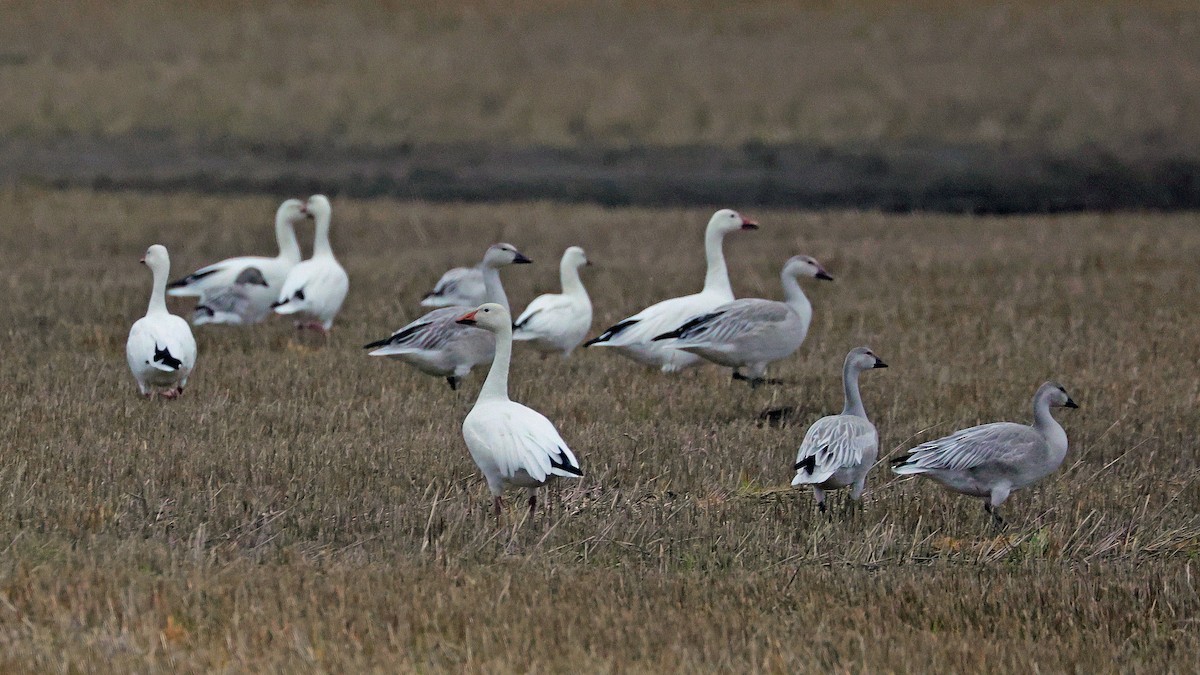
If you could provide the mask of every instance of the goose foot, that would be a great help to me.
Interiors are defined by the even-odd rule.
[[[997,508],[992,506],[989,502],[985,502],[984,505],[985,510],[992,518],[995,529],[1002,530],[1007,527],[1007,522],[1001,517]]]
[[[537,503],[537,499],[536,494],[530,494],[528,501],[529,509],[529,515],[531,519],[536,511]]]
[[[502,509],[502,497],[498,495],[493,498],[493,505],[494,513],[497,519],[497,523],[499,526],[501,517]]]
[[[460,378],[456,376],[450,376],[445,378],[448,384],[452,391],[457,391],[460,380]]]
[[[178,398],[182,394],[182,390],[183,389],[179,388],[162,391],[160,395],[165,399],[169,400],[173,400]]]

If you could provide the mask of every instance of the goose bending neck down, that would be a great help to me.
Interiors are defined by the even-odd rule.
[[[701,363],[700,357],[676,348],[668,342],[655,342],[654,338],[678,326],[690,317],[707,312],[734,299],[723,252],[723,241],[726,234],[736,231],[758,229],[758,224],[729,209],[722,209],[713,215],[706,228],[705,243],[707,270],[703,289],[696,294],[665,300],[611,326],[599,336],[585,343],[585,347],[594,345],[615,348],[619,353],[640,363],[659,367],[665,372],[673,372]]]
[[[182,318],[169,313],[165,300],[170,261],[166,247],[156,244],[149,247],[141,261],[152,270],[153,285],[145,316],[134,323],[130,330],[126,346],[127,362],[142,395],[149,397],[160,391],[164,398],[176,398],[182,394],[194,365],[197,351],[195,342],[189,326]]]
[[[1051,407],[1078,408],[1061,384],[1051,381],[1041,385],[1032,399],[1034,422],[1032,426],[1006,422],[985,424],[958,431],[946,437],[920,444],[892,462],[894,472],[903,475],[913,474],[927,476],[951,491],[983,499],[985,510],[1000,528],[1005,524],[998,511],[1011,492],[1036,483],[1058,469],[1064,460],[1068,449],[1067,433],[1051,414]]]
[[[868,418],[859,391],[859,375],[864,371],[888,366],[867,347],[858,347],[848,353],[844,362],[842,375],[844,395],[844,404],[842,413],[821,418],[810,427],[802,442],[793,468],[795,473],[791,486],[811,485],[820,512],[826,512],[826,492],[852,486],[850,498],[856,502],[861,498],[868,472],[878,457],[878,433]]]
[[[501,495],[506,486],[524,487],[527,491],[531,516],[536,509],[536,489],[554,477],[577,478],[583,475],[578,460],[551,422],[538,412],[510,399],[508,393],[508,381],[512,350],[512,315],[498,303],[487,303],[457,318],[459,324],[488,331],[496,336],[495,354],[490,370],[474,406],[463,422],[464,439],[472,457],[484,475],[491,493],[497,518],[501,512]]]

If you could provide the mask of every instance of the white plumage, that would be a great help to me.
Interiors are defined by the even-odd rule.
[[[585,343],[585,347],[594,345],[614,348],[621,354],[640,363],[658,367],[665,372],[673,372],[701,363],[701,357],[676,349],[666,341],[653,342],[654,338],[679,326],[689,318],[709,311],[734,299],[723,253],[723,239],[727,233],[743,229],[757,229],[757,223],[743,217],[734,210],[725,209],[716,212],[710,220],[706,230],[705,243],[707,270],[704,287],[700,293],[662,301],[610,327],[599,336]]]
[[[452,389],[456,389],[459,383],[474,367],[491,361],[495,351],[495,337],[491,332],[457,323],[457,319],[470,310],[470,307],[448,307],[431,311],[400,329],[387,338],[369,343],[363,347],[372,350],[368,355],[393,357],[412,365],[423,373],[445,378]],[[500,243],[489,247],[481,263],[489,301],[508,308],[508,301],[499,276],[499,268],[512,264],[527,264],[531,261],[510,244]]]
[[[192,317],[193,324],[221,323],[236,325],[247,325],[261,322],[271,314],[271,307],[278,297],[288,273],[300,262],[301,252],[294,230],[295,224],[304,218],[304,203],[296,199],[288,199],[281,204],[275,215],[275,232],[280,251],[277,257],[244,256],[228,259],[202,268],[168,285],[168,294],[177,297],[199,297],[197,310]],[[238,278],[245,270],[252,267],[258,271],[264,283],[239,287]],[[242,299],[233,312],[226,292],[233,289]],[[213,311],[214,298],[227,297],[215,302],[226,305],[222,311]]]
[[[946,437],[920,444],[893,462],[893,472],[903,475],[914,474],[928,476],[951,491],[984,499],[985,510],[992,515],[998,525],[1004,524],[997,510],[1011,492],[1037,482],[1059,468],[1069,448],[1066,433],[1050,412],[1051,407],[1078,408],[1061,384],[1047,381],[1039,387],[1032,400],[1035,421],[1032,426],[1006,422],[985,424],[958,431]]]
[[[821,418],[809,428],[800,446],[794,466],[795,473],[791,486],[811,484],[819,508],[823,513],[826,509],[826,492],[852,486],[851,498],[856,501],[861,498],[868,472],[878,457],[878,432],[868,418],[861,398],[858,381],[860,373],[865,370],[888,367],[868,347],[860,347],[849,351],[843,366],[844,407],[840,414]]]
[[[508,486],[527,488],[531,513],[536,509],[536,489],[554,477],[577,478],[583,475],[578,460],[551,422],[539,412],[509,399],[507,387],[512,347],[511,314],[499,304],[487,303],[459,318],[459,322],[493,332],[496,336],[495,356],[490,371],[474,406],[463,422],[463,436],[472,457],[484,475],[493,498],[497,517],[500,513],[502,491]]]
[[[764,381],[768,364],[792,355],[805,340],[812,318],[812,306],[796,279],[800,276],[828,280],[833,279],[814,258],[804,255],[791,257],[782,268],[781,279],[785,295],[785,302],[753,298],[739,299],[721,305],[706,313],[691,317],[675,329],[655,337],[654,341],[669,340],[674,347],[697,355],[714,363],[734,369],[734,378],[748,380],[753,387]],[[740,373],[744,367],[748,373]]]
[[[534,348],[542,352],[562,352],[565,358],[580,344],[590,329],[592,320],[592,304],[579,275],[580,267],[590,264],[583,249],[575,245],[565,250],[560,263],[561,294],[543,294],[534,299],[513,323],[513,339],[517,341],[529,341]]]
[[[309,322],[298,322],[297,327],[310,328],[326,333],[330,330],[349,290],[349,280],[345,271],[333,254],[329,238],[331,219],[331,204],[324,195],[312,195],[304,206],[303,213],[315,219],[315,232],[313,254],[311,258],[298,264],[288,273],[273,307],[276,313],[308,318]]]
[[[486,301],[486,292],[483,269],[477,265],[476,267],[461,267],[453,268],[444,273],[432,290],[423,297],[420,304],[427,307],[466,306],[472,308]]]
[[[170,314],[165,303],[166,287],[170,264],[167,248],[156,244],[148,248],[142,260],[151,270],[153,275],[152,291],[146,315],[134,323],[127,339],[126,350],[127,362],[136,380],[140,393],[149,397],[160,391],[164,398],[175,398],[182,394],[195,363],[197,352],[196,343],[187,322],[180,317]]]

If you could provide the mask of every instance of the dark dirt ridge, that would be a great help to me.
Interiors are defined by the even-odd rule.
[[[745,144],[739,147],[522,148],[471,144],[437,144],[360,148],[315,144],[262,144],[235,140],[183,141],[164,134],[101,139],[65,138],[52,141],[24,139],[0,140],[0,183],[27,182],[101,189],[235,193],[305,194],[315,192],[358,197],[383,196],[436,201],[555,200],[613,205],[722,205],[995,213],[1055,212],[1085,210],[1179,210],[1200,208],[1200,155],[1159,147],[1119,155],[1100,148],[1081,148],[1066,155],[1036,149],[917,143],[891,147]]]

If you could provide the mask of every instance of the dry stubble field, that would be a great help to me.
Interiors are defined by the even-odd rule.
[[[1193,570],[1200,548],[1197,448],[1200,348],[1195,303],[1200,238],[1194,214],[987,218],[859,213],[754,212],[764,229],[731,236],[726,245],[737,293],[778,297],[777,267],[791,253],[808,252],[824,262],[838,281],[807,284],[817,312],[812,334],[800,354],[775,370],[787,384],[750,391],[713,367],[670,378],[594,349],[563,362],[518,351],[513,394],[555,420],[588,471],[583,481],[555,489],[553,511],[526,523],[515,507],[499,529],[488,515],[488,497],[458,433],[482,374],[455,395],[440,381],[364,355],[358,346],[404,323],[437,273],[503,237],[537,261],[503,274],[516,306],[556,284],[556,255],[579,242],[599,264],[586,272],[600,324],[701,283],[700,239],[708,210],[621,210],[545,204],[443,205],[335,200],[334,243],[351,275],[352,291],[328,348],[298,346],[283,320],[252,330],[201,329],[199,366],[185,398],[171,404],[138,399],[122,355],[127,326],[144,310],[150,275],[136,260],[151,241],[170,246],[177,273],[229,254],[270,249],[273,199],[18,190],[0,191],[0,341],[0,670],[432,670],[660,671],[677,668],[787,671],[1192,670],[1200,666],[1199,600]],[[1005,505],[1012,527],[997,536],[977,503],[875,468],[860,515],[818,516],[809,492],[787,490],[791,461],[807,422],[840,407],[839,365],[846,348],[867,342],[893,366],[864,376],[864,394],[887,454],[962,425],[1002,418],[1028,420],[1028,399],[1041,380],[1060,377],[1082,407],[1060,415],[1073,445],[1062,471]],[[789,427],[763,426],[761,410],[793,405]]]

